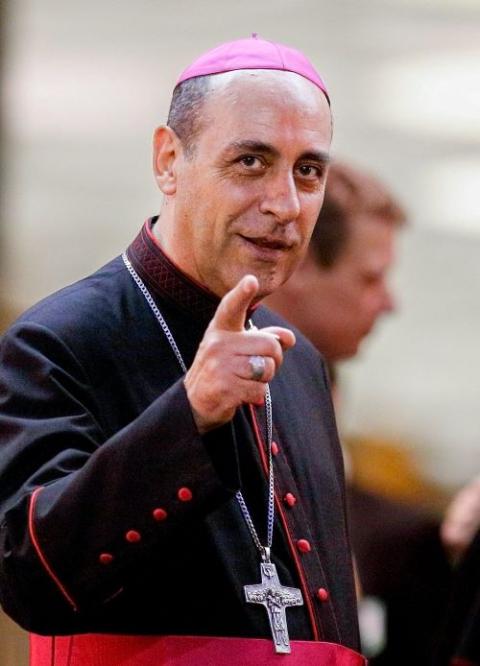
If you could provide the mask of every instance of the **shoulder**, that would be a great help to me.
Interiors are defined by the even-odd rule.
[[[125,299],[125,293],[130,288],[130,279],[119,256],[94,273],[46,297],[23,313],[10,328],[7,333],[26,328],[35,327],[45,328],[62,338],[67,337],[74,332],[85,335],[89,329],[97,329],[100,321],[104,324],[109,318],[114,319],[118,307],[118,302]]]
[[[132,328],[138,320],[140,303],[132,281],[119,256],[91,275],[50,295],[29,309],[14,322],[4,335],[0,342],[0,349],[31,349],[52,359],[67,353],[74,356],[78,361],[84,360],[88,365],[95,364],[97,359],[105,355],[105,350],[116,348],[121,340],[130,340]]]

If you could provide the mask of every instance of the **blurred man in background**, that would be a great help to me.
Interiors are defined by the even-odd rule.
[[[269,297],[267,303],[300,329],[324,355],[334,371],[333,362],[356,355],[364,338],[369,334],[380,316],[394,310],[394,301],[387,282],[389,270],[393,264],[396,235],[405,221],[405,213],[382,183],[375,178],[346,164],[332,163],[323,207],[313,234],[308,254],[295,273],[283,287]],[[378,666],[407,664],[424,666],[430,662],[437,630],[448,589],[449,569],[440,541],[438,521],[413,508],[359,488],[352,483],[349,492],[352,541],[364,597],[371,622],[373,609],[373,630],[363,635],[365,652],[370,646],[371,664]]]
[[[394,304],[387,283],[387,274],[394,260],[395,238],[398,228],[405,222],[404,212],[379,181],[344,164],[337,163],[332,165],[322,212],[313,233],[309,252],[297,271],[281,289],[269,297],[267,304],[292,322],[308,337],[330,362],[353,356],[380,316],[393,310]]]

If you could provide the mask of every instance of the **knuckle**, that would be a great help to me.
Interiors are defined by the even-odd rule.
[[[269,348],[271,352],[270,356],[275,357],[277,357],[282,355],[281,345],[280,344],[278,340],[277,340],[273,337],[269,336]]]
[[[266,388],[266,384],[262,382],[256,382],[254,387],[252,387],[250,398],[251,403],[259,403],[263,401],[265,397]]]
[[[211,332],[208,336],[208,338],[205,338],[203,342],[205,351],[209,354],[217,354],[222,346],[222,338],[218,332]]]
[[[276,368],[275,367],[275,363],[270,359],[268,359],[267,367],[265,373],[264,380],[267,382],[271,381],[274,377]]]
[[[269,354],[268,354],[271,360],[275,367],[279,367],[282,364],[283,360],[283,354],[282,352],[279,348],[274,346],[273,348],[269,350]]]
[[[206,371],[208,375],[214,375],[214,376],[218,374],[219,366],[219,361],[218,357],[215,356],[211,356],[206,363],[205,366]]]
[[[230,405],[230,393],[228,389],[227,383],[223,381],[220,381],[216,383],[214,390],[216,403],[222,406],[222,409],[229,409]]]

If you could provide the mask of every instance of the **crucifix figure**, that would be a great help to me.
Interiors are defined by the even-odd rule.
[[[262,580],[260,584],[244,586],[246,602],[264,605],[267,611],[276,653],[288,654],[291,652],[285,611],[286,607],[303,605],[303,599],[300,589],[282,586],[279,580],[275,565],[268,560],[261,562],[261,576]]]

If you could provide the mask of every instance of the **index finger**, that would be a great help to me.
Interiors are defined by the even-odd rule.
[[[279,342],[284,352],[294,346],[296,342],[295,334],[291,330],[284,327],[276,326],[268,326],[258,330],[263,333],[267,333],[274,336]]]
[[[244,330],[246,316],[248,309],[257,293],[258,293],[259,285],[257,278],[253,275],[246,275],[223,297],[209,326],[209,329],[225,330],[234,332]]]

